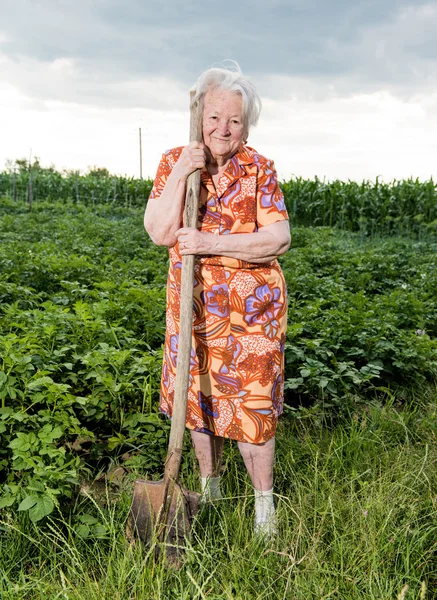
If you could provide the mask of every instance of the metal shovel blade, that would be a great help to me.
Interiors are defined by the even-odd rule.
[[[183,488],[177,483],[172,484],[173,491],[169,491],[163,480],[157,481],[149,481],[138,479],[135,484],[127,528],[127,537],[131,539],[137,536],[144,542],[149,544],[154,539],[164,543],[167,557],[170,562],[177,563],[183,553],[184,541],[189,536],[193,519],[199,509],[199,493],[190,491]],[[171,492],[171,499],[165,499],[166,488],[169,497]]]

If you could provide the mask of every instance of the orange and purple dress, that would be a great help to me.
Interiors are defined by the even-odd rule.
[[[195,259],[192,348],[186,426],[200,432],[257,444],[266,442],[275,435],[277,420],[283,409],[284,350],[287,321],[287,293],[284,278],[277,260],[259,264],[221,256],[199,256]],[[202,231],[223,235],[255,232],[265,226],[288,218],[273,162],[267,159],[248,146],[241,146],[222,175],[216,188],[206,168],[202,169],[198,228]],[[161,385],[160,410],[171,418],[174,394],[178,348],[180,303],[181,255],[177,244],[169,249],[170,263],[167,286],[166,332]],[[158,199],[170,173],[184,148],[179,147],[168,151],[162,156],[150,198]]]

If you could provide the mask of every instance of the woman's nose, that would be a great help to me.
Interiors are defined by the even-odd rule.
[[[225,122],[220,122],[218,127],[219,133],[220,135],[225,136],[229,135],[229,131],[228,124]]]

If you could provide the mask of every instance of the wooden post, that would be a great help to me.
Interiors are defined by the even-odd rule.
[[[76,203],[79,203],[79,199],[78,182],[78,171],[76,171],[75,181],[76,199]]]
[[[29,210],[32,211],[33,199],[33,172],[31,164],[29,167],[30,168],[29,181],[28,196],[29,206]]]
[[[28,184],[26,188],[27,196],[27,200],[29,204],[29,209],[31,212],[32,208],[33,195],[32,184],[32,149],[30,149],[29,158],[29,180]]]
[[[139,128],[139,145],[140,163],[140,179],[143,179],[142,172],[142,139],[141,128]]]

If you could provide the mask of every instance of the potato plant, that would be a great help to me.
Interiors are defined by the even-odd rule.
[[[25,204],[5,198],[0,203],[0,509],[24,511],[35,522],[57,509],[68,511],[84,476],[93,477],[123,457],[124,464],[153,477],[160,475],[166,450],[169,423],[157,412],[165,321],[165,288],[168,264],[166,249],[153,246],[142,228],[142,209],[107,205],[87,206],[71,202],[37,202],[31,213]],[[332,228],[293,228],[293,248],[281,259],[289,292],[289,324],[286,343],[285,388],[289,412],[301,404],[322,403],[327,415],[398,388],[401,398],[436,378],[437,293],[436,244],[433,237],[370,238]]]

